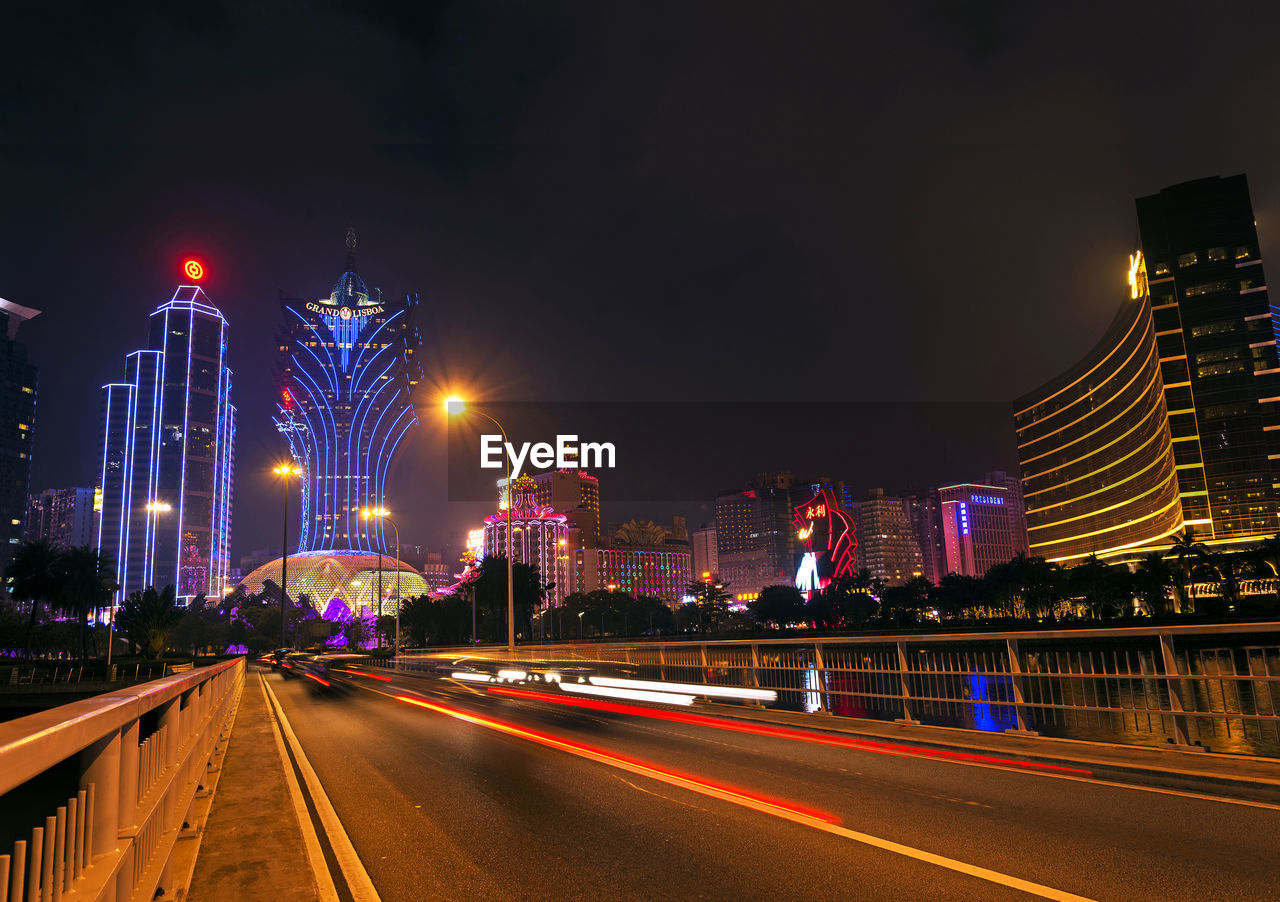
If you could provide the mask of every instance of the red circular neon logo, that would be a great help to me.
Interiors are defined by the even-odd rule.
[[[187,260],[184,264],[184,272],[186,276],[194,280],[199,280],[203,278],[204,274],[204,269],[201,263],[195,260]]]

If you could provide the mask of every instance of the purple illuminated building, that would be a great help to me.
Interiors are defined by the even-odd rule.
[[[198,594],[219,596],[227,584],[236,408],[230,403],[231,372],[227,365],[228,322],[197,285],[181,285],[170,300],[151,313],[148,346],[125,357],[125,380],[102,387],[103,427],[98,487],[103,501],[96,543],[116,568],[117,602],[133,591],[173,584],[178,598],[187,601]]]

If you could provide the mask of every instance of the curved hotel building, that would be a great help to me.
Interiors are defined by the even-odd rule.
[[[1170,544],[1174,535],[1190,528],[1198,540],[1217,547],[1253,543],[1280,532],[1280,363],[1247,182],[1240,176],[1189,181],[1136,201],[1142,251],[1131,258],[1130,295],[1106,336],[1086,359],[1061,377],[1015,402],[1015,421],[1032,554],[1067,563],[1089,556],[1129,557]]]
[[[1140,253],[1132,259],[1129,295],[1104,338],[1077,367],[1015,402],[1015,419],[1031,554],[1057,561],[1077,560],[1092,554],[1107,555],[1163,539],[1183,529],[1183,515],[1155,328],[1142,258]]]

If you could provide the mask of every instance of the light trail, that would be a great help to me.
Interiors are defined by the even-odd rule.
[[[720,784],[613,753],[606,750],[510,723],[472,714],[456,708],[405,695],[394,695],[396,700],[467,722],[625,770],[669,784],[728,801],[763,812],[790,818],[799,817],[825,824],[838,823],[838,818],[828,813],[787,802],[767,798],[736,787]]]
[[[538,731],[468,713],[451,707],[404,695],[393,695],[396,700],[470,723],[481,726],[694,792],[851,840],[865,845],[1058,902],[1092,902],[1085,897],[844,827],[834,815],[766,798],[732,787],[721,785]]]
[[[391,682],[391,677],[347,669],[342,671],[342,672],[354,675],[361,676],[380,681],[387,682]]]
[[[922,757],[973,763],[990,764],[1018,769],[1091,776],[1092,770],[1024,761],[968,753],[928,749],[812,732],[768,724],[755,724],[678,711],[655,709],[587,699],[573,698],[547,693],[507,687],[489,687],[488,692],[495,694],[662,720],[672,722],[770,737],[789,739],[833,746],[854,748],[902,757]]]

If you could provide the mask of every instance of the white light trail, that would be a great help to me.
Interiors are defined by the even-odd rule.
[[[597,686],[689,694],[695,696],[769,702],[776,701],[777,695],[774,690],[695,684],[672,683],[656,681],[648,681],[603,677],[590,677],[590,682]]]

